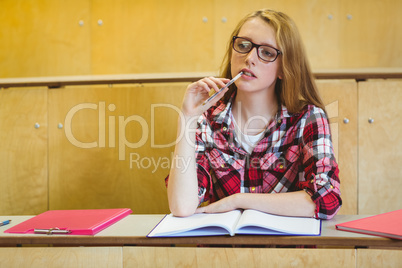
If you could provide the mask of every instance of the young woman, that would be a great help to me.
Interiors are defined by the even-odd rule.
[[[232,35],[225,60],[222,78],[208,77],[189,85],[184,96],[178,131],[182,137],[176,144],[175,155],[170,173],[167,179],[169,207],[172,213],[177,216],[187,216],[196,213],[211,213],[222,212],[238,209],[254,209],[278,215],[313,217],[324,219],[330,219],[335,215],[341,206],[339,173],[332,146],[329,123],[312,75],[297,28],[292,20],[286,14],[269,10],[259,10],[245,17],[237,26]],[[207,104],[203,104],[210,94],[222,87],[240,72],[242,76],[231,86],[220,93]]]

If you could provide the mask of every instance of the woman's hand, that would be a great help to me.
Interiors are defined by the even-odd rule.
[[[231,211],[237,209],[236,202],[235,200],[237,195],[235,194],[234,194],[219,200],[206,206],[197,208],[195,212],[196,213],[221,213]]]
[[[202,105],[205,100],[209,98],[209,93],[213,88],[217,92],[223,87],[231,80],[224,78],[207,77],[189,85],[186,90],[183,101],[182,107],[182,111],[185,117],[199,116],[219,100],[226,93],[228,89],[226,89],[221,92],[209,102],[204,105]]]

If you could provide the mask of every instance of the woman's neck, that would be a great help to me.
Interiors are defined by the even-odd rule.
[[[232,111],[234,117],[238,125],[241,129],[244,134],[249,135],[255,135],[262,132],[267,128],[269,124],[274,118],[278,110],[278,103],[276,95],[274,91],[254,92],[256,93],[243,92],[238,90],[236,97],[233,104]]]

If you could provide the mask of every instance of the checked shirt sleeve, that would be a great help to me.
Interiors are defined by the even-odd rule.
[[[302,137],[301,147],[303,155],[304,181],[299,181],[299,187],[309,193],[312,200],[316,203],[315,217],[322,219],[331,219],[338,211],[342,203],[340,196],[340,181],[338,176],[339,172],[338,166],[335,159],[331,138],[329,122],[326,115],[322,109],[313,106],[306,114]]]
[[[210,166],[208,159],[205,154],[206,148],[208,142],[212,142],[212,133],[210,128],[207,123],[205,116],[203,114],[198,122],[198,126],[196,131],[195,144],[196,164],[198,183],[198,193],[199,205],[203,206],[208,204],[210,200],[210,194],[212,191],[211,175],[209,174]]]

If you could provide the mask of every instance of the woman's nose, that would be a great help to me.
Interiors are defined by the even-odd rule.
[[[253,47],[252,50],[249,51],[246,57],[246,63],[250,64],[255,65],[255,63],[258,59],[257,48]]]

